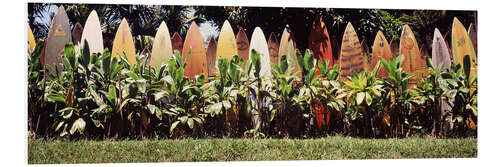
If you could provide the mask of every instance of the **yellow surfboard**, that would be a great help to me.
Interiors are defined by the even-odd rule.
[[[221,29],[217,44],[217,59],[224,58],[228,59],[229,60],[231,59],[233,55],[237,55],[238,51],[236,43],[236,39],[233,31],[230,24],[227,20],[225,20]]]
[[[28,40],[29,48],[29,52],[32,52],[34,48],[36,45],[35,39],[32,31],[29,25],[27,26],[28,28]]]
[[[136,54],[134,42],[127,20],[123,17],[122,21],[119,26],[113,43],[112,52],[112,57],[117,57],[118,59],[124,54],[125,54],[128,60],[132,65],[136,63]]]
[[[384,60],[388,61],[393,58],[392,57],[392,53],[391,48],[385,37],[381,31],[378,31],[373,44],[372,51],[372,55],[370,63],[370,69],[373,70],[379,60],[379,58],[383,58]],[[377,76],[380,77],[387,77],[388,75],[387,71],[380,64],[380,70]]]
[[[302,73],[300,67],[300,66],[297,60],[295,51],[296,49],[296,45],[292,34],[290,28],[289,30],[288,25],[283,31],[282,36],[280,41],[279,52],[279,57],[282,58],[280,57],[284,55],[286,56],[288,65],[287,74],[295,75],[297,77],[302,78]]]
[[[151,61],[150,60],[151,67],[156,68],[156,69],[160,67],[164,64],[167,64],[168,60],[172,57],[172,49],[171,40],[170,36],[169,31],[165,23],[165,22],[162,21],[156,33],[152,48]]]
[[[413,74],[415,77],[410,78],[410,84],[416,84],[417,82],[417,78],[420,78],[427,75],[427,68],[426,61],[420,54],[419,47],[417,43],[416,39],[411,29],[408,25],[404,25],[401,36],[400,45],[400,54],[404,55],[404,59],[402,63],[402,67],[404,71]]]
[[[202,36],[196,23],[193,21],[191,24],[184,41],[183,49],[182,54],[182,58],[185,59],[190,49],[190,54],[188,59],[186,62],[186,66],[184,70],[184,75],[191,79],[194,79],[196,75],[203,73],[205,74],[205,78],[207,78],[208,72],[206,53]]]
[[[463,59],[464,55],[468,54],[470,56],[471,62],[471,76],[475,76],[477,73],[477,58],[475,52],[472,41],[471,41],[465,28],[461,22],[455,17],[453,22],[452,29],[452,39],[451,41],[453,57],[453,62],[455,63],[459,63],[463,65]]]
[[[101,26],[97,13],[94,9],[88,17],[85,23],[85,26],[83,30],[80,43],[83,43],[85,39],[86,40],[87,40],[89,47],[90,53],[102,53],[104,49],[103,44],[103,40]]]

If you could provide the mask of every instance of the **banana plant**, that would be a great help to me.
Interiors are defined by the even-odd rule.
[[[445,97],[450,106],[452,106],[451,111],[453,117],[452,119],[453,123],[457,125],[456,128],[455,135],[477,135],[477,117],[478,113],[477,106],[477,76],[470,76],[471,68],[470,55],[464,55],[463,62],[463,66],[456,64],[452,63],[451,69],[441,74],[442,78],[446,81],[441,87],[444,91]],[[455,102],[452,104],[449,102]]]

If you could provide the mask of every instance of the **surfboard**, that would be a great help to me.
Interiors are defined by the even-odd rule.
[[[204,73],[206,79],[208,72],[206,52],[204,45],[203,39],[196,22],[193,21],[191,24],[186,36],[183,47],[182,55],[183,59],[185,59],[190,49],[191,49],[189,57],[186,62],[186,66],[184,70],[184,75],[191,79],[194,79],[196,75]]]
[[[315,58],[319,60],[325,60],[323,59],[329,60],[329,64],[328,67],[332,67],[334,62],[333,61],[332,51],[330,39],[325,23],[322,20],[320,16],[316,16],[314,21],[313,21],[311,30],[308,43],[308,47],[313,53]],[[318,69],[315,75],[320,75],[319,71]],[[318,68],[317,65],[316,68]]]
[[[271,32],[267,43],[269,48],[270,60],[270,62],[275,64],[278,65],[279,65],[279,58],[280,60],[279,53],[279,44],[277,39],[274,33],[275,32]],[[273,68],[273,66],[270,67]]]
[[[362,54],[364,61],[364,65],[365,65],[364,69],[365,71],[368,70],[370,65],[368,59],[369,61],[370,55],[370,51],[366,40],[364,38],[361,43],[362,53]]]
[[[410,84],[415,84],[417,83],[417,79],[423,77],[421,76],[426,76],[427,72],[427,68],[426,61],[420,54],[418,45],[415,37],[411,29],[408,25],[404,25],[403,28],[401,36],[400,45],[400,54],[404,55],[404,59],[401,66],[402,66],[403,70],[408,73],[413,74],[413,76],[415,76],[410,79]]]
[[[211,39],[207,47],[206,55],[207,59],[208,71],[208,77],[215,77],[218,72],[216,68],[216,62],[217,56],[216,56],[218,45],[214,38],[211,38]]]
[[[370,69],[373,70],[378,62],[380,57],[387,61],[391,61],[389,60],[392,59],[393,55],[391,49],[391,48],[385,37],[381,31],[378,31],[375,38],[372,48],[372,55],[370,63]],[[384,77],[388,77],[388,74],[382,64],[380,64],[380,70],[378,73],[377,77],[381,78]]]
[[[240,28],[238,33],[237,36],[236,40],[237,44],[238,54],[243,60],[245,65],[249,57],[249,41],[247,36],[243,28]]]
[[[472,43],[474,47],[474,50],[477,56],[478,53],[477,46],[477,31],[475,25],[471,23],[469,26],[468,31],[469,38],[470,38]]]
[[[150,63],[152,67],[157,68],[161,67],[163,64],[167,64],[168,60],[172,57],[172,46],[169,31],[164,21],[162,21],[156,33],[152,48],[151,60]]]
[[[317,15],[312,23],[312,27],[310,32],[308,44],[308,48],[313,52],[315,58],[319,60],[329,60],[328,67],[332,67],[334,62],[333,63],[333,58],[330,37],[327,30],[326,26],[319,15]],[[313,105],[312,112],[316,114],[315,120],[315,124],[319,131],[327,130],[330,129],[329,122],[330,124],[330,114],[325,104],[316,101]],[[317,64],[315,69],[318,69],[315,74],[317,77],[320,73]]]
[[[465,54],[469,54],[471,61],[471,76],[475,76],[477,72],[477,58],[473,46],[472,42],[469,37],[462,23],[455,17],[453,22],[452,29],[452,38],[451,42],[452,44],[453,62],[462,64],[463,66],[463,58]]]
[[[261,65],[261,69],[260,74],[259,72],[260,77],[271,77],[271,72],[270,57],[267,42],[263,32],[260,27],[256,27],[253,32],[251,37],[249,50],[251,51],[252,49],[256,51],[260,54]],[[251,62],[251,57],[249,57],[248,62]],[[252,74],[253,76],[253,72],[251,72]]]
[[[46,68],[52,75],[56,75],[56,72],[61,72],[62,68],[61,61],[61,55],[64,54],[64,48],[65,44],[72,42],[71,38],[71,34],[68,16],[67,15],[63,6],[61,5],[53,17],[50,28],[48,34],[47,43],[45,53],[45,58]],[[55,70],[55,66],[57,66],[58,71]]]
[[[84,43],[84,40],[87,40],[89,48],[91,54],[94,53],[103,53],[104,48],[103,46],[103,42],[102,31],[100,23],[99,18],[96,11],[94,9],[89,15],[85,23],[85,26],[82,33],[82,38],[80,43]]]
[[[366,66],[365,63],[365,58],[363,53],[362,52],[362,48],[357,35],[351,23],[349,22],[345,30],[342,42],[341,51],[340,63],[339,63],[341,70],[341,77],[344,78],[353,74],[360,71],[363,71]]]
[[[436,27],[434,31],[432,50],[432,63],[434,67],[436,67],[441,63],[443,63],[441,70],[442,68],[442,70],[450,68],[451,64],[450,55],[447,48],[445,40],[442,36],[440,32]]]
[[[397,42],[394,38],[392,39],[391,40],[389,44],[391,49],[391,51],[393,55],[394,58],[396,55],[399,55],[399,47]]]
[[[295,51],[296,49],[296,45],[291,31],[288,27],[288,26],[284,28],[280,42],[279,51],[279,57],[283,56],[284,54],[287,58],[287,61],[288,65],[287,74],[292,75],[294,75],[299,78],[302,78],[302,72],[299,64],[297,60]]]
[[[124,54],[132,65],[136,63],[136,52],[134,42],[127,20],[123,18],[119,26],[114,39],[112,51],[112,57],[117,57],[118,59]]]
[[[217,45],[217,51],[216,49],[217,55],[217,59],[224,58],[225,58],[229,60],[233,57],[231,56],[238,54],[236,39],[234,35],[234,33],[230,24],[227,20],[225,20],[221,29],[218,40]]]
[[[82,35],[83,28],[81,24],[78,22],[74,25],[72,33],[72,40],[74,45],[78,45],[80,43]]]
[[[182,56],[183,47],[184,43],[183,45],[183,40],[179,34],[177,33],[179,32],[175,32],[173,36],[172,37],[171,41],[172,47],[172,53],[174,53],[175,49],[176,51],[177,49]]]
[[[29,25],[27,25],[28,30],[27,34],[28,32],[28,41],[29,49],[28,47],[29,52],[32,52],[35,46],[36,46],[36,42],[32,31]]]

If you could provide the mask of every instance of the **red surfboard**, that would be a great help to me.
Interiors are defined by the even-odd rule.
[[[315,20],[313,21],[308,43],[308,47],[313,53],[315,58],[319,60],[329,60],[328,67],[332,67],[334,62],[333,59],[331,43],[327,28],[325,24],[322,20],[320,16],[316,16]],[[317,127],[319,131],[325,131],[330,129],[330,113],[326,107],[326,105],[316,100],[313,105],[314,106],[312,109],[316,116],[315,121]],[[315,74],[316,76],[321,74],[318,69]],[[316,66],[317,70],[318,68],[317,64]]]
[[[183,46],[183,40],[179,34],[177,33],[179,32],[175,32],[174,35],[173,35],[171,40],[172,48],[173,53],[175,53],[175,49],[176,51],[177,49],[182,56]]]

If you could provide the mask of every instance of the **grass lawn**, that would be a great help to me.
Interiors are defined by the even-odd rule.
[[[344,159],[387,159],[410,158],[477,158],[477,139],[472,138],[460,139],[431,139],[417,138],[395,139],[365,139],[337,136],[332,136],[314,139],[194,139],[172,140],[152,140],[96,141],[89,140],[71,141],[58,141],[39,139],[28,139],[28,164],[62,163],[117,163],[142,162],[201,161],[249,161],[272,160],[321,160]]]

